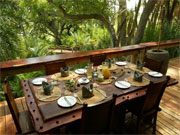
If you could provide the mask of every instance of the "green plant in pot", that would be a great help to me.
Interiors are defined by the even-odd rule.
[[[154,60],[158,60],[162,62],[162,67],[160,71],[161,73],[165,75],[167,71],[169,59],[169,55],[168,51],[160,49],[160,44],[162,32],[163,22],[163,20],[165,12],[165,5],[163,5],[163,9],[161,17],[160,31],[158,43],[158,48],[156,49],[152,49],[147,51],[146,56],[146,57]]]
[[[65,85],[67,89],[68,90],[72,92],[76,90],[77,89],[76,85],[77,87],[77,82],[74,80],[73,79],[65,81]]]

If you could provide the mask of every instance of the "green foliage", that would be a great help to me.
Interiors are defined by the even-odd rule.
[[[2,0],[0,4],[0,23],[1,21],[0,26],[0,61],[4,61],[8,60],[15,59],[18,57],[21,50],[22,49],[18,46],[16,45],[20,43],[20,39],[18,35],[19,34],[20,34],[19,24],[21,20],[21,19],[17,14],[18,10],[14,1],[6,0]]]
[[[77,47],[78,47],[80,51],[84,51],[91,50],[99,49],[111,47],[110,44],[111,41],[108,33],[106,29],[99,27],[99,25],[92,25],[88,23],[85,24],[81,25],[79,25],[79,30],[73,33],[72,32],[70,36],[64,36],[62,39],[62,43],[66,45],[67,45],[72,48]]]
[[[8,81],[9,85],[14,97],[15,97],[15,98],[24,96],[23,93],[22,88],[20,82],[21,84],[21,80],[31,79],[37,77],[45,75],[45,72],[43,71],[37,71],[35,72],[34,72],[22,74],[17,75],[13,76],[9,76],[5,79]],[[1,83],[0,88],[0,101],[1,101],[5,100],[3,88],[3,86]]]
[[[27,58],[36,57],[50,55],[53,54],[49,52],[48,49],[49,48],[51,47],[46,40],[42,40],[38,38],[34,37],[27,37],[26,40],[26,52],[25,50],[26,54],[25,53],[26,57]]]

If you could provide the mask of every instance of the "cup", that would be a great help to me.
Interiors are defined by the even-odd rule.
[[[93,79],[92,78],[93,68],[93,64],[91,62],[86,68],[87,70],[86,75],[89,80]]]
[[[104,79],[108,79],[110,77],[110,73],[108,63],[107,62],[103,62],[102,65],[102,71],[104,78]]]

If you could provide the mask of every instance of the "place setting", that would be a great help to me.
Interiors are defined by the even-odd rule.
[[[77,102],[78,104],[82,104],[87,103],[89,105],[97,103],[107,98],[107,96],[105,92],[105,91],[102,90],[98,88],[98,85],[94,83],[95,84],[91,84],[88,86],[84,86],[81,88],[83,89],[74,94],[74,96],[78,99]]]
[[[150,80],[144,77],[144,74],[136,71],[134,71],[134,74],[127,77],[123,80],[119,81],[116,81],[115,84],[116,87],[122,89],[128,89],[133,86],[138,87],[149,85],[150,81]]]
[[[62,96],[57,100],[57,104],[61,107],[66,108],[73,107],[77,102],[76,97],[74,97],[73,93],[78,90],[77,88],[79,84],[78,81],[79,80],[70,79],[72,80],[66,80],[62,90]]]
[[[63,68],[62,66],[59,71],[61,71],[50,76],[51,79],[57,81],[61,81],[68,80],[78,77],[78,76],[79,75],[74,72],[69,70],[71,69],[67,66]]]
[[[57,100],[60,96],[61,98],[62,92],[61,94],[61,89],[53,84],[54,83],[50,83],[43,81],[42,84],[42,86],[36,89],[35,92],[35,96],[38,100],[43,101],[52,101]]]
[[[136,66],[134,63],[133,66],[128,66],[128,68],[134,71],[136,71],[142,73],[147,73],[151,71],[151,70],[145,67],[144,68],[145,62],[141,63],[138,59],[136,62]]]
[[[134,71],[134,75],[132,75],[126,78],[125,80],[127,81],[133,86],[139,87],[149,85],[150,81],[150,80],[143,76],[145,75],[142,73],[140,73],[136,71]]]

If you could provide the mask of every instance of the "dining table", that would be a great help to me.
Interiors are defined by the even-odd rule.
[[[110,97],[114,94],[118,95],[117,96],[115,104],[118,105],[125,101],[134,99],[135,98],[140,97],[145,95],[148,87],[148,85],[151,81],[155,82],[163,80],[165,77],[164,75],[160,77],[153,77],[148,74],[151,70],[146,68],[146,71],[139,71],[143,74],[146,84],[142,85],[137,85],[135,83],[131,83],[131,78],[133,82],[134,73],[136,69],[136,65],[128,62],[124,62],[127,64],[122,65],[114,64],[112,71],[110,67],[110,71],[111,74],[108,82],[107,83],[99,82],[96,80],[90,80],[87,84],[83,84],[77,85],[76,90],[72,92],[67,92],[64,87],[66,83],[71,78],[62,79],[64,78],[60,76],[56,76],[61,73],[40,77],[46,79],[49,84],[55,82],[56,91],[59,92],[59,95],[53,95],[52,101],[45,97],[38,97],[37,91],[41,90],[43,85],[37,85],[33,84],[33,79],[26,80],[22,80],[21,83],[25,98],[25,101],[29,112],[30,112],[33,122],[35,130],[39,133],[44,133],[54,128],[63,126],[67,124],[71,123],[82,118],[83,109],[83,105],[81,102],[89,101],[81,97],[80,97],[82,101],[79,100],[79,96],[82,96],[82,87],[88,87],[92,84],[96,84],[96,86],[99,91],[95,91],[102,97],[99,102],[106,99]],[[68,107],[63,107],[58,104],[58,100],[62,97],[67,95],[75,97],[77,101],[75,105]],[[117,87],[116,83],[122,81],[130,82],[131,86],[125,89]],[[87,76],[84,74],[78,74],[73,71],[69,72],[73,74],[72,76],[73,80],[79,80],[77,79]],[[91,100],[92,104],[96,104],[92,102],[94,100]],[[97,69],[99,67],[93,67]],[[78,94],[78,99],[77,97]]]

